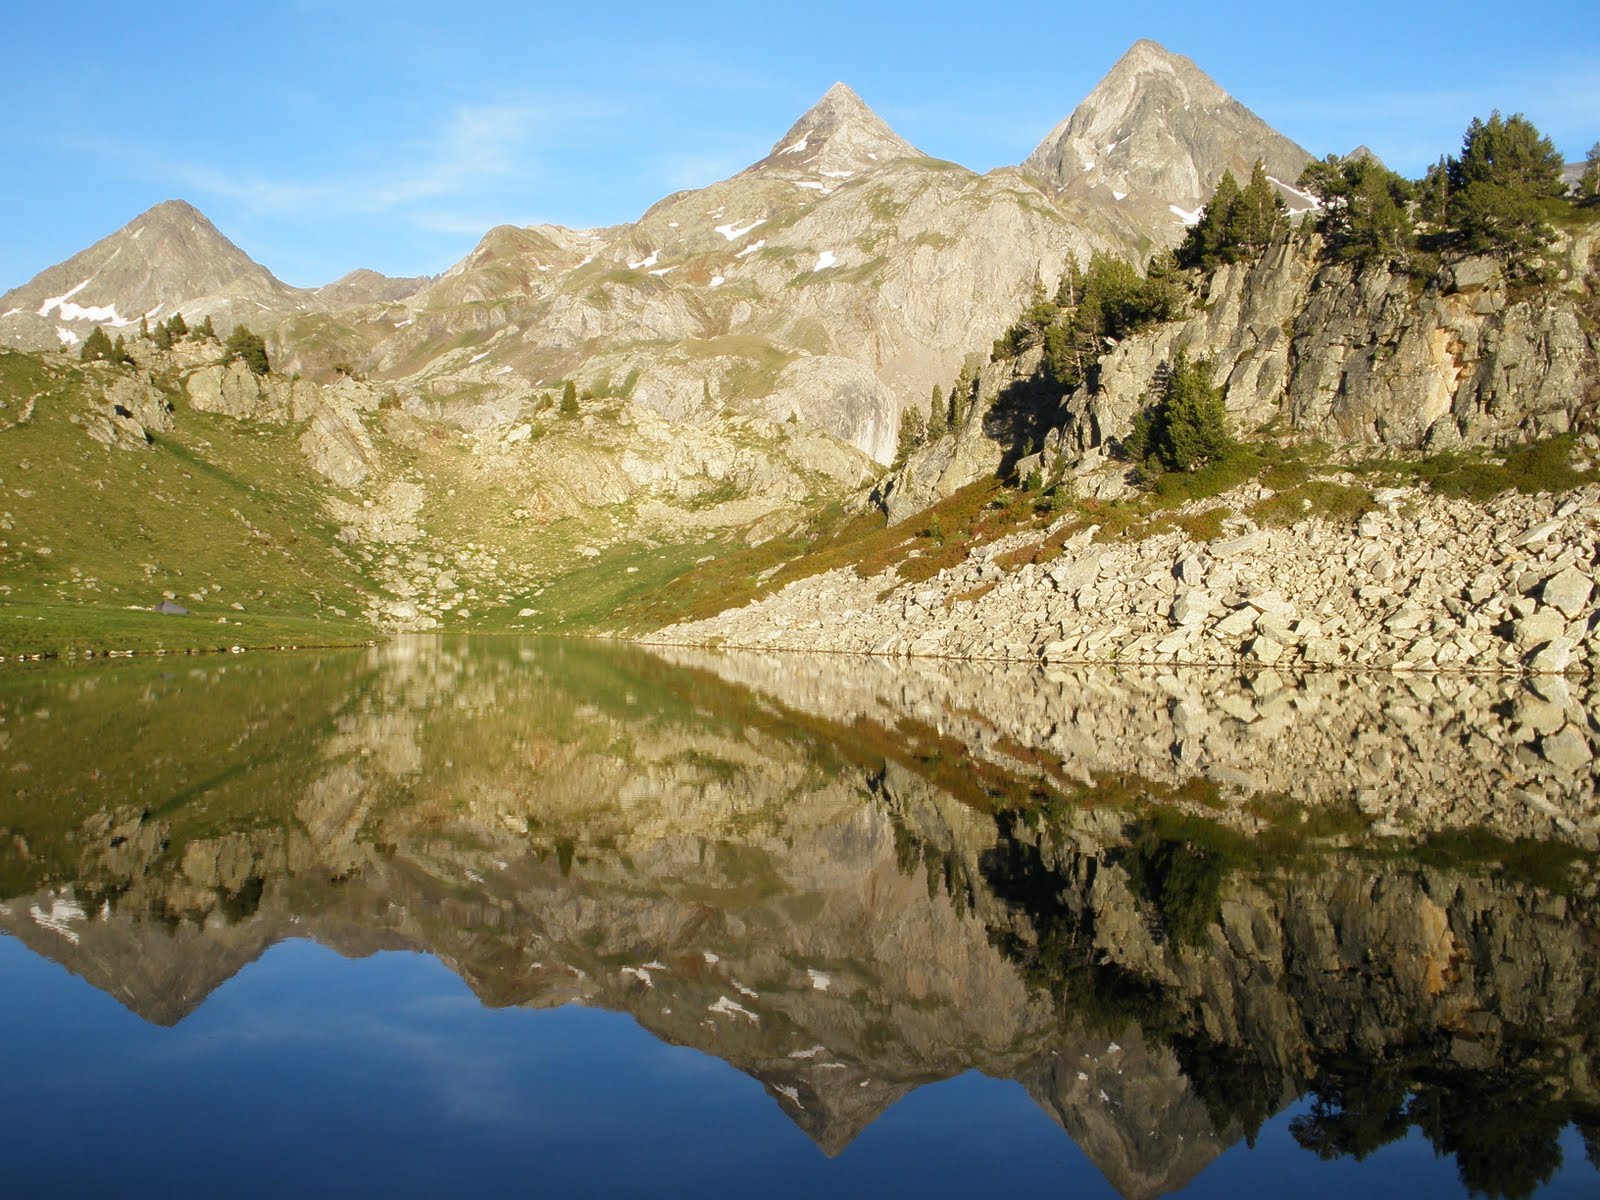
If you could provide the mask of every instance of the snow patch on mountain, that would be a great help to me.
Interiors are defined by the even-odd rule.
[[[714,231],[722,235],[727,240],[731,242],[737,240],[766,222],[767,217],[761,217],[741,227],[732,222],[714,227]]]

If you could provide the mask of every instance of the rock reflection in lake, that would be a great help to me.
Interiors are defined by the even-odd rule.
[[[1302,1096],[1292,1135],[1311,1155],[1354,1159],[1417,1132],[1455,1162],[1466,1189],[1525,1196],[1561,1166],[1561,1132],[1575,1126],[1594,1160],[1600,1127],[1600,964],[1591,696],[1570,683],[1473,678],[1067,673],[648,651],[583,643],[416,640],[365,651],[15,673],[0,679],[0,741],[9,798],[0,803],[0,926],[155,1024],[181,1023],[220,985],[280,940],[309,937],[348,956],[406,948],[438,956],[489,1006],[579,1004],[628,1013],[664,1042],[697,1047],[760,1080],[781,1110],[831,1155],[918,1086],[972,1070],[1019,1082],[1125,1196],[1173,1191]]]

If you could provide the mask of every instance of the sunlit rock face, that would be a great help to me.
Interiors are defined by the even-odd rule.
[[[1358,1154],[1377,1129],[1405,1132],[1408,1094],[1443,1116],[1425,1130],[1472,1178],[1507,1186],[1568,1121],[1591,1121],[1599,1095],[1592,995],[1600,962],[1592,852],[1557,823],[1536,824],[1445,747],[1479,739],[1504,746],[1501,781],[1538,774],[1512,734],[1532,703],[1510,683],[1386,692],[1281,680],[1276,701],[1238,681],[1105,674],[1055,678],[999,670],[840,672],[814,660],[656,654],[580,643],[415,641],[361,651],[174,669],[144,664],[7,679],[0,706],[14,796],[1,812],[0,926],[155,1023],[182,1022],[225,980],[281,939],[310,937],[349,956],[402,948],[434,954],[491,1006],[580,1003],[629,1013],[661,1039],[702,1048],[760,1079],[773,1101],[830,1154],[916,1086],[972,1069],[1019,1081],[1126,1196],[1155,1196],[1180,1186],[1298,1095],[1324,1098],[1295,1128],[1306,1146]],[[1484,1091],[1538,1100],[1538,1120],[1499,1131],[1474,1118]],[[1271,756],[1217,718],[1249,697],[1282,751]],[[1365,748],[1360,780],[1331,747],[1354,738]],[[1419,770],[1435,751],[1449,769]]]

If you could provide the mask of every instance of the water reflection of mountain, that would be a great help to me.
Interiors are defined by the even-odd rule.
[[[1459,1161],[1464,1181],[1488,1193],[1520,1194],[1550,1171],[1562,1127],[1600,1130],[1600,951],[1591,770],[1560,744],[1589,737],[1586,696],[1498,681],[1200,680],[853,669],[797,658],[676,657],[587,645],[415,641],[358,653],[11,675],[0,684],[0,738],[11,799],[0,808],[0,926],[154,1022],[175,1023],[276,940],[310,936],[348,955],[406,947],[437,954],[489,1005],[582,1003],[630,1012],[661,1039],[699,1047],[752,1074],[821,1147],[834,1153],[906,1091],[970,1068],[1019,1080],[1127,1196],[1159,1195],[1180,1185],[1296,1095],[1318,1097],[1296,1134],[1315,1153],[1361,1155],[1415,1126]]]

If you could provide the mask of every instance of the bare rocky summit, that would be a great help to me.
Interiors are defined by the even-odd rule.
[[[1312,156],[1237,102],[1188,58],[1170,52],[1152,40],[1137,41],[1067,119],[1044,138],[1021,166],[1071,197],[1121,209],[1166,244],[1176,244],[1186,224],[1193,223],[1226,169],[1243,182],[1259,158],[1270,177],[1289,191]],[[1299,197],[1298,208],[1309,208],[1309,198]]]
[[[142,316],[153,323],[181,312],[197,320],[208,315],[224,330],[245,319],[261,324],[307,306],[305,296],[277,279],[226,238],[197,209],[178,199],[157,205],[112,234],[64,262],[42,272],[31,281],[0,296],[0,341],[24,348],[41,349],[78,344],[96,325],[119,331],[137,327]]]

